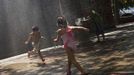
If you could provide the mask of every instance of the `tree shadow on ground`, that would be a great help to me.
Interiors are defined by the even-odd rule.
[[[94,75],[107,75],[112,72],[115,71],[134,71],[134,70],[133,66],[134,67],[133,63],[134,59],[131,57],[134,57],[134,39],[133,41],[134,33],[134,25],[129,26],[120,28],[118,28],[115,30],[120,32],[112,34],[110,34],[106,35],[106,40],[102,42],[96,43],[93,44],[95,45],[91,45],[92,46],[93,46],[92,52],[90,49],[89,49],[86,50],[91,52],[86,53],[89,55],[93,58],[95,59],[93,60],[89,60],[87,61],[92,61],[96,62],[93,64],[97,66],[101,68],[92,71]],[[89,48],[90,48],[90,45],[89,43]],[[130,60],[127,60],[128,59]]]

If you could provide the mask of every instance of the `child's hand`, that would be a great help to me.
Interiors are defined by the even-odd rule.
[[[47,39],[45,37],[41,36],[42,39]]]
[[[25,44],[28,44],[28,41],[26,41]]]
[[[32,42],[32,45],[35,45],[35,42]]]
[[[55,42],[56,42],[59,40],[57,39],[52,40]]]

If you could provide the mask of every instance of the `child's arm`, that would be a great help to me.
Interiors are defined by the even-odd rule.
[[[56,37],[53,41],[55,42],[59,41],[59,40],[61,37],[61,29],[59,29],[55,32],[57,32],[57,36]]]
[[[27,44],[31,41],[32,37],[32,34],[29,34],[28,38],[25,42],[25,44]]]
[[[87,32],[89,32],[89,29],[81,26],[73,26],[71,27],[73,31],[82,31],[80,30],[84,31],[83,30]]]

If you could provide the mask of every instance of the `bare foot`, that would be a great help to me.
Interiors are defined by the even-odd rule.
[[[44,64],[46,64],[44,59],[43,61],[42,59],[42,64],[46,65]]]

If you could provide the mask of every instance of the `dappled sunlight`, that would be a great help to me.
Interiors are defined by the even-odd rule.
[[[36,63],[29,63],[31,64],[27,63],[13,63],[15,64],[11,64],[4,67],[8,69],[19,70],[24,71],[32,69],[38,66],[38,64]]]
[[[128,62],[123,61],[125,62],[120,61],[118,62],[117,62],[115,66],[122,66],[127,65],[125,66],[130,65],[132,64]]]
[[[118,31],[116,31],[105,33],[105,35],[113,35],[117,34],[121,32],[124,32],[120,30]]]
[[[121,24],[122,25],[118,25],[115,27],[119,28],[131,26],[134,26],[134,24],[132,23],[127,23],[123,25]]]

